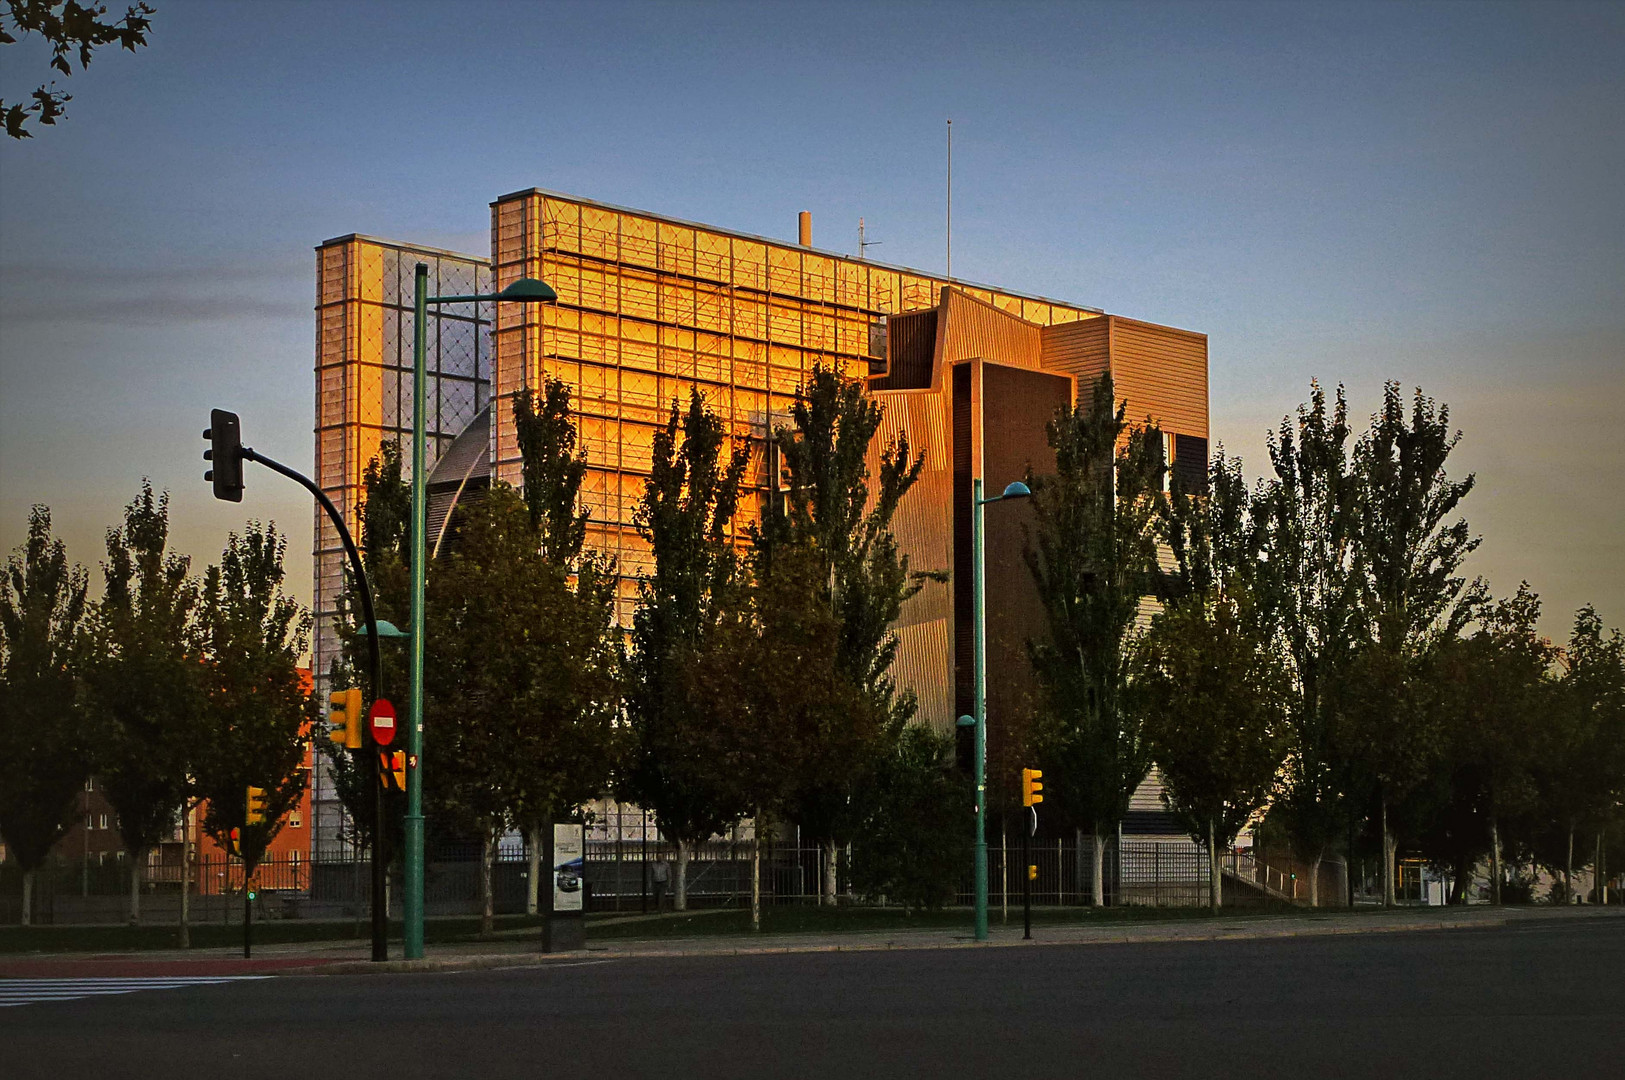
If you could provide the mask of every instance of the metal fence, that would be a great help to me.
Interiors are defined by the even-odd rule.
[[[1208,904],[1209,866],[1206,851],[1189,841],[1107,840],[1102,853],[1103,895],[1113,905],[1191,906]],[[261,918],[362,918],[370,903],[370,876],[365,858],[313,862],[296,854],[262,861],[252,877]],[[589,911],[649,911],[672,905],[676,882],[674,846],[653,840],[587,842],[584,873]],[[35,874],[34,919],[39,923],[124,922],[130,887],[127,861],[121,857],[98,865],[69,862],[48,865]],[[184,876],[179,862],[150,862],[143,877],[142,921],[171,922],[178,918],[182,876],[189,881],[189,903],[199,920],[238,918],[244,882],[241,860],[217,856],[196,859]],[[752,842],[719,840],[693,849],[686,872],[687,900],[691,907],[744,906],[751,896]],[[1093,894],[1092,837],[1035,840],[1030,851],[1034,905],[1087,905]],[[1306,865],[1244,851],[1225,853],[1221,862],[1226,904],[1273,900],[1304,902],[1308,898]],[[456,845],[433,850],[425,874],[425,911],[431,915],[473,914],[480,910],[481,888],[478,845]],[[825,853],[820,848],[764,841],[761,850],[761,899],[768,904],[814,903],[818,901]],[[530,856],[521,843],[506,843],[498,847],[492,875],[493,907],[498,914],[524,913],[529,897]],[[1019,840],[994,836],[989,844],[989,898],[995,909],[1021,905],[1024,865]],[[0,866],[0,924],[20,921],[21,881],[15,866]],[[843,900],[885,904],[886,898],[856,896],[849,875],[849,849],[837,852],[836,891]],[[1344,903],[1340,862],[1322,864],[1321,904]],[[955,889],[955,903],[973,903],[973,880],[969,865]],[[398,866],[389,875],[390,910],[399,914]],[[667,866],[663,884],[657,866]]]

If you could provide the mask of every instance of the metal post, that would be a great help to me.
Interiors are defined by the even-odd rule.
[[[424,821],[422,811],[422,767],[426,497],[425,368],[428,265],[418,262],[415,272],[414,306],[412,500],[412,521],[410,531],[410,559],[411,581],[410,610],[407,802],[404,823],[404,876],[403,919],[404,957],[411,960],[424,957]]]
[[[1031,839],[1036,826],[1036,811],[1029,807],[1032,814],[1031,821],[1023,831],[1023,878],[1024,940],[1031,940],[1031,917],[1033,865],[1031,861]]]
[[[974,934],[977,941],[988,940],[988,868],[985,821],[986,813],[985,617],[984,597],[983,479],[972,477],[972,554],[973,598],[974,764],[976,789],[975,894]]]

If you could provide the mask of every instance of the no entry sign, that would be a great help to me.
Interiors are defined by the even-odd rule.
[[[368,712],[369,731],[375,744],[379,746],[387,746],[392,742],[396,732],[396,709],[390,701],[381,698],[373,703]]]

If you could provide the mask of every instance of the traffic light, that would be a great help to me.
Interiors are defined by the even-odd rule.
[[[212,466],[204,475],[205,481],[212,482],[214,497],[223,501],[241,502],[244,488],[241,449],[240,423],[237,414],[215,408],[211,413],[210,427],[203,432],[203,438],[210,442],[210,448],[204,451],[203,458]]]
[[[246,801],[246,824],[251,826],[262,824],[266,821],[266,794],[265,789],[248,785]]]
[[[362,748],[362,692],[358,687],[331,691],[328,719],[330,726],[329,738],[333,743],[351,749]]]
[[[1038,875],[1038,868],[1036,864],[1028,864],[1028,880],[1031,881],[1036,880]]]
[[[228,854],[237,855],[241,853],[241,843],[240,830],[236,828],[232,828],[229,833],[228,846]]]
[[[1024,806],[1032,806],[1045,801],[1042,794],[1043,786],[1041,782],[1042,771],[1025,767],[1022,771],[1022,802]]]
[[[406,787],[406,754],[402,751],[385,752],[381,751],[378,756],[380,781],[386,790],[404,791]]]

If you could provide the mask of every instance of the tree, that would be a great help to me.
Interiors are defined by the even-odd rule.
[[[207,802],[200,828],[225,849],[235,831],[247,881],[282,827],[286,813],[297,805],[305,787],[304,757],[314,708],[297,664],[308,645],[311,617],[296,600],[284,593],[286,539],[271,525],[249,522],[241,534],[231,533],[219,564],[205,572],[198,613],[206,668],[202,734],[194,772],[196,793]],[[250,785],[265,791],[264,821],[254,825],[246,820],[246,791]]]
[[[1452,899],[1461,899],[1471,867],[1486,850],[1491,855],[1494,898],[1500,903],[1502,822],[1530,813],[1536,797],[1534,767],[1543,745],[1559,733],[1552,722],[1555,684],[1552,675],[1558,651],[1537,632],[1540,602],[1524,582],[1515,595],[1483,611],[1479,630],[1470,637],[1442,641],[1428,667],[1428,691],[1440,698],[1442,734],[1437,783],[1446,799],[1433,815],[1441,819],[1443,838],[1450,841],[1449,860],[1456,875]]]
[[[145,857],[171,827],[191,787],[189,779],[201,736],[204,667],[194,623],[198,594],[186,557],[167,553],[168,495],[156,496],[144,480],[141,493],[126,507],[123,527],[107,530],[104,595],[90,623],[91,651],[85,670],[86,702],[96,753],[94,764],[108,798],[117,812],[120,834],[131,859],[130,922],[137,922]]]
[[[1329,847],[1349,824],[1348,791],[1350,778],[1331,737],[1340,672],[1347,663],[1355,636],[1356,579],[1353,566],[1355,480],[1349,464],[1347,406],[1341,386],[1330,409],[1323,388],[1312,382],[1310,402],[1299,407],[1295,424],[1288,416],[1268,442],[1274,474],[1255,503],[1260,515],[1260,553],[1255,594],[1263,614],[1275,624],[1293,684],[1287,717],[1287,751],[1282,787],[1270,812],[1282,822],[1295,848],[1310,861],[1310,901],[1318,906],[1319,866]]]
[[[402,626],[409,621],[409,536],[411,516],[411,489],[402,476],[402,453],[398,440],[383,443],[363,473],[363,494],[358,516],[360,527],[359,549],[374,599],[376,617]],[[373,843],[373,771],[364,758],[318,734],[315,746],[327,763],[334,790],[345,809],[352,840],[358,850]],[[335,626],[356,628],[354,632],[340,635],[341,648],[328,673],[329,687],[362,686],[369,695],[373,689],[365,676],[371,657],[361,614],[362,609],[355,579],[346,566],[344,589],[336,601]],[[385,821],[387,829],[380,855],[385,862],[392,861],[403,839],[404,793],[385,792]],[[381,693],[387,698],[394,688],[405,689],[406,677],[404,650],[385,647],[380,651]]]
[[[686,867],[691,849],[750,810],[713,744],[712,701],[695,697],[689,668],[718,644],[717,630],[732,604],[740,603],[739,564],[729,533],[750,451],[739,443],[724,462],[725,431],[722,421],[706,407],[704,396],[694,390],[685,413],[674,402],[667,423],[654,434],[651,475],[634,516],[640,533],[651,546],[655,570],[640,579],[640,594],[633,621],[627,697],[630,750],[621,785],[630,799],[653,810],[660,830],[677,847],[676,907],[686,909]]]
[[[595,553],[583,553],[588,514],[579,497],[587,466],[571,405],[570,385],[556,378],[547,378],[539,398],[528,386],[515,395],[513,407],[516,435],[522,461],[523,494],[542,558],[564,577],[576,632],[567,639],[584,647],[574,658],[579,676],[593,673],[597,688],[575,700],[581,711],[576,722],[598,730],[588,716],[597,716],[607,725],[610,710],[618,707],[619,635],[615,622],[615,568],[612,561]],[[516,811],[530,838],[529,910],[538,909],[542,830],[550,825],[553,815],[599,794],[606,781],[615,749],[606,726],[600,739],[591,740],[595,750],[561,772],[563,762],[543,730],[529,743],[539,787],[535,794],[520,794]]]
[[[50,510],[41,504],[31,508],[27,540],[9,560],[0,583],[0,835],[23,874],[22,925],[31,925],[33,874],[72,824],[75,797],[89,776],[87,742],[76,697],[77,643],[86,611],[87,576],[83,568],[68,564],[64,543],[52,537]]]
[[[154,9],[142,2],[128,8],[122,20],[102,21],[109,8],[104,4],[57,0],[7,0],[10,30],[0,20],[0,44],[16,44],[18,40],[38,33],[51,48],[50,68],[66,77],[73,73],[72,58],[76,54],[81,71],[88,67],[95,49],[112,43],[132,52],[145,43]],[[55,125],[72,95],[54,89],[54,81],[31,92],[32,104],[0,101],[0,116],[4,117],[6,134],[18,140],[33,137],[26,127],[32,119],[43,125]]]
[[[426,707],[434,719],[425,729],[437,767],[431,774],[435,807],[457,827],[476,833],[482,840],[482,931],[489,932],[492,914],[491,871],[496,843],[507,824],[551,822],[556,813],[573,809],[602,792],[610,780],[616,695],[612,580],[585,567],[573,592],[563,569],[542,554],[524,499],[500,481],[478,500],[462,507],[457,543],[439,558],[429,584],[427,640],[434,642],[436,661],[425,680]]]
[[[1388,809],[1422,782],[1439,753],[1439,716],[1429,705],[1426,668],[1439,644],[1457,637],[1485,600],[1482,581],[1469,584],[1456,572],[1479,543],[1463,518],[1451,519],[1474,484],[1474,476],[1452,481],[1444,467],[1461,434],[1449,432],[1449,410],[1416,390],[1408,422],[1398,383],[1385,385],[1384,402],[1354,451],[1354,544],[1356,642],[1344,685],[1351,689],[1338,720],[1340,745],[1370,778],[1377,792],[1383,850],[1384,903],[1393,904],[1393,866],[1396,845]]]
[[[974,795],[967,775],[953,767],[953,741],[919,725],[910,725],[900,731],[891,751],[871,770],[859,801],[860,817],[854,840],[853,883],[859,894],[900,903],[909,911],[938,908],[951,900],[970,856]]]
[[[890,527],[900,501],[917,480],[925,462],[902,435],[880,450],[878,476],[870,477],[870,452],[884,408],[837,369],[816,365],[791,406],[792,427],[779,427],[772,436],[789,483],[781,498],[771,504],[760,529],[753,532],[755,577],[770,591],[788,563],[792,574],[808,576],[812,588],[780,594],[778,602],[816,603],[835,618],[839,642],[832,672],[811,673],[798,692],[806,706],[796,714],[816,723],[798,732],[798,781],[790,812],[823,849],[822,903],[835,902],[836,853],[854,828],[853,798],[869,765],[889,752],[886,739],[914,715],[913,694],[897,692],[889,671],[898,646],[892,627],[905,601],[920,591],[928,574],[912,573]],[[797,636],[820,617],[810,610],[798,618],[778,618],[770,611],[761,627],[769,637],[781,626]],[[807,700],[806,690],[820,679],[831,695],[821,707]],[[790,642],[768,648],[795,648]]]
[[[1160,590],[1156,538],[1161,486],[1161,441],[1152,430],[1126,423],[1127,402],[1118,404],[1109,372],[1102,375],[1085,405],[1063,408],[1047,428],[1049,444],[1056,452],[1056,474],[1029,479],[1034,494],[1035,536],[1025,555],[1045,610],[1047,637],[1028,646],[1041,693],[1035,735],[1048,786],[1062,812],[1094,833],[1094,904],[1103,904],[1102,839],[1126,814],[1129,799],[1148,771],[1151,759],[1137,715],[1123,706],[1128,671],[1126,654],[1143,598]]]
[[[1158,615],[1134,650],[1129,698],[1164,778],[1166,803],[1210,857],[1210,904],[1215,911],[1222,903],[1222,871],[1219,855],[1270,797],[1283,756],[1283,722],[1288,690],[1287,676],[1244,587],[1183,597]]]
[[[516,436],[522,460],[523,493],[533,528],[540,534],[542,555],[558,566],[571,568],[581,555],[586,533],[587,511],[579,505],[579,493],[587,465],[584,452],[578,451],[578,435],[570,403],[570,387],[560,379],[546,379],[540,400],[528,386],[514,396],[513,407]]]
[[[1572,895],[1575,835],[1584,828],[1595,838],[1593,869],[1599,871],[1605,835],[1620,821],[1621,800],[1625,800],[1625,637],[1616,629],[1606,635],[1596,610],[1589,605],[1578,612],[1567,647],[1562,652],[1554,707],[1532,759],[1538,810],[1532,834],[1549,836],[1554,843],[1542,845],[1550,854],[1542,861],[1563,871],[1566,903]]]

